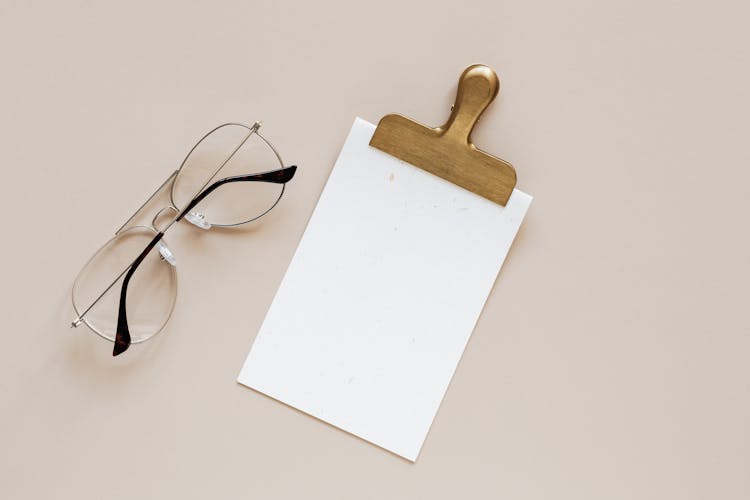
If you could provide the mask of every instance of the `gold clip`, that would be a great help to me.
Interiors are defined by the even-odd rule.
[[[501,205],[505,206],[516,184],[516,171],[508,162],[477,149],[471,141],[471,133],[481,114],[498,94],[500,85],[497,75],[491,68],[483,65],[472,65],[463,72],[459,80],[455,103],[448,121],[442,127],[430,128],[399,114],[388,114],[381,119],[369,145],[387,153]]]

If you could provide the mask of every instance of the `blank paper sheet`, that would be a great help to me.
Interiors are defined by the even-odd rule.
[[[239,382],[412,461],[416,459],[459,360],[532,198],[515,189],[505,208],[369,146],[375,126],[358,118],[353,126],[239,376]]]

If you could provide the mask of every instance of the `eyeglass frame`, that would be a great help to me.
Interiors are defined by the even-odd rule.
[[[258,215],[241,222],[229,224],[211,224],[203,228],[218,227],[234,227],[246,224],[260,218],[272,210],[282,198],[286,185],[296,174],[297,165],[285,167],[280,155],[273,145],[258,131],[262,124],[257,120],[252,126],[231,122],[222,124],[212,129],[198,140],[185,157],[179,168],[172,172],[168,177],[122,225],[115,233],[113,240],[130,229],[141,228],[153,231],[155,235],[143,251],[80,313],[76,307],[74,294],[82,273],[108,243],[99,248],[83,266],[74,280],[71,294],[74,311],[78,314],[71,323],[71,327],[78,327],[83,323],[96,334],[107,340],[112,341],[86,320],[85,316],[124,275],[120,295],[118,317],[113,352],[113,357],[121,354],[127,350],[131,344],[145,341],[157,334],[165,327],[171,317],[176,299],[176,291],[169,314],[157,331],[145,339],[132,342],[128,325],[126,308],[127,288],[131,277],[146,257],[161,241],[166,233],[175,223],[180,221],[204,199],[215,190],[223,185],[236,182],[268,182],[283,185],[278,197],[270,207]],[[195,149],[210,135],[225,126],[238,126],[248,129],[248,133],[214,172],[183,209],[177,208],[174,198],[174,183]],[[262,140],[273,152],[283,168],[254,174],[230,176],[211,183],[219,172],[254,134]],[[125,229],[128,225],[167,185],[170,185],[170,203],[156,212],[149,226],[138,225]],[[156,220],[167,210],[171,210],[176,214],[161,231],[156,226]],[[172,272],[176,278],[175,266],[170,263]],[[199,225],[190,220],[193,225]]]

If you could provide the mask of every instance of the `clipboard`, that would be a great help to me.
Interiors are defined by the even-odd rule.
[[[240,383],[409,460],[416,460],[461,356],[531,200],[531,196],[515,189],[516,173],[510,164],[477,149],[469,138],[476,121],[498,92],[498,78],[488,67],[475,65],[462,73],[452,114],[444,126],[431,129],[400,115],[386,115],[377,126],[356,118],[291,262],[237,379]]]

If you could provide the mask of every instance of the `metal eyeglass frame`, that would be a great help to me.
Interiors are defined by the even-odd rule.
[[[131,344],[143,341],[132,342],[128,325],[126,306],[127,290],[129,282],[134,273],[152,249],[158,245],[162,259],[169,260],[171,253],[161,240],[172,225],[184,218],[196,226],[207,229],[213,226],[220,227],[232,227],[242,225],[262,217],[277,205],[283,195],[286,183],[292,179],[296,171],[296,166],[283,167],[283,162],[280,155],[270,142],[258,132],[262,122],[256,122],[251,126],[239,123],[227,123],[217,126],[202,137],[188,153],[179,168],[170,175],[125,222],[115,233],[115,238],[130,229],[144,228],[152,231],[155,235],[143,251],[80,313],[76,306],[74,294],[81,276],[80,271],[73,284],[73,307],[77,315],[71,323],[71,327],[78,327],[82,322],[90,329],[107,340],[111,340],[104,334],[86,320],[85,316],[120,279],[124,277],[120,295],[117,327],[114,342],[113,356],[117,356],[127,350]],[[245,221],[229,224],[209,224],[205,222],[202,215],[190,212],[205,198],[223,185],[236,182],[266,182],[282,184],[282,189],[274,203],[262,213]],[[178,208],[174,200],[174,183],[193,152],[207,137],[221,128],[228,126],[241,126],[249,131],[242,140],[223,161],[183,209]],[[226,177],[211,183],[218,173],[234,156],[253,134],[260,138],[273,152],[282,168],[261,173]],[[170,183],[170,204],[157,211],[152,220],[150,226],[134,226],[128,229],[124,229],[162,189]],[[166,211],[171,211],[175,214],[161,231],[156,226],[156,221]],[[168,315],[163,324],[152,336],[162,330],[170,318],[174,308],[175,296]],[[83,267],[82,272],[107,244],[106,242],[87,262]],[[176,272],[172,261],[171,270],[176,279]]]

